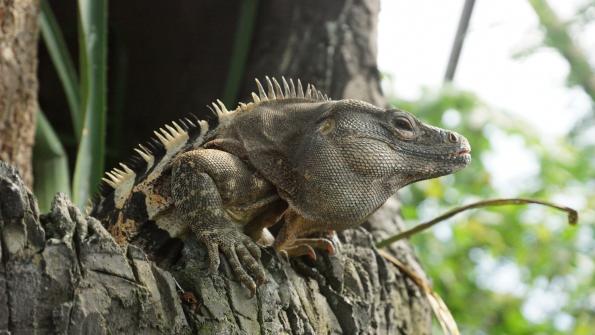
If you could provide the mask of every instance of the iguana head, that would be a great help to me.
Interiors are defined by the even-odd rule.
[[[336,148],[340,148],[343,158],[356,172],[371,173],[377,178],[384,179],[394,187],[398,188],[416,181],[433,178],[453,173],[467,166],[471,160],[469,143],[466,138],[455,132],[425,124],[408,112],[397,109],[384,110],[364,102],[353,100],[339,100],[318,121],[320,132],[330,138]]]

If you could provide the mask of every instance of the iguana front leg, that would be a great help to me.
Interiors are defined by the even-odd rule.
[[[333,231],[326,224],[306,219],[294,210],[290,208],[284,213],[284,224],[276,238],[274,244],[275,250],[289,257],[293,257],[306,255],[315,261],[316,257],[315,249],[323,250],[332,255],[336,252],[333,242],[326,238],[321,237],[311,238],[302,238],[305,236],[316,233]]]
[[[237,205],[239,201],[255,201],[267,194],[271,188],[269,184],[260,178],[237,157],[224,151],[209,149],[198,149],[179,156],[173,164],[172,179],[172,195],[177,214],[182,221],[189,226],[194,234],[207,247],[211,273],[215,273],[219,266],[219,249],[225,255],[236,277],[254,293],[257,285],[266,281],[266,275],[260,261],[260,249],[249,237],[241,232],[237,224],[231,218],[225,209],[225,204]]]

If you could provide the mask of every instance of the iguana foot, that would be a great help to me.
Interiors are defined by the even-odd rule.
[[[262,265],[260,262],[261,252],[258,246],[247,236],[238,231],[230,229],[207,232],[201,232],[197,233],[197,237],[207,247],[209,262],[209,270],[212,274],[217,273],[220,264],[219,251],[222,252],[230,265],[232,271],[238,280],[251,291],[251,297],[255,294],[256,288],[267,281],[266,274]]]
[[[320,229],[323,224],[305,218],[291,208],[284,212],[285,224],[277,235],[274,245],[275,250],[285,255],[294,257],[297,256],[308,255],[311,259],[316,260],[316,255],[313,249],[323,250],[331,255],[335,254],[335,248],[333,242],[327,238],[323,237],[310,237],[308,238],[298,237],[310,234],[323,232],[330,233],[331,230]]]
[[[281,253],[289,257],[294,257],[306,255],[313,260],[317,259],[314,249],[323,250],[327,252],[328,254],[333,255],[335,254],[335,248],[333,242],[328,239],[324,238],[299,238],[294,240],[288,245],[282,245],[276,246],[276,250]]]
[[[317,257],[315,251],[310,245],[304,244],[301,245],[294,246],[290,246],[285,249],[279,251],[283,257],[287,260],[289,260],[289,257],[308,256],[311,260],[315,261]]]

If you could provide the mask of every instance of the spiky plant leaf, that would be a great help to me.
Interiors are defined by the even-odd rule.
[[[84,110],[84,116],[77,156],[73,181],[73,201],[81,208],[85,205],[99,183],[104,168],[105,116],[106,101],[107,33],[107,0],[78,0],[79,20],[79,35],[81,87],[81,105]]]

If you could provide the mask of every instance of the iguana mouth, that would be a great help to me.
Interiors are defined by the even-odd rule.
[[[386,144],[392,148],[396,151],[404,152],[404,153],[419,157],[430,158],[441,160],[447,159],[450,160],[459,160],[466,161],[470,160],[471,147],[465,146],[460,148],[456,151],[448,154],[443,154],[429,153],[420,151],[412,150],[406,148],[400,147],[395,147],[394,143],[387,140],[386,139],[373,136],[364,136],[352,135],[351,138],[353,139],[357,139],[361,138],[377,140],[378,141]]]
[[[454,153],[448,154],[447,157],[450,158],[457,158],[470,156],[471,150],[468,148],[463,148]]]
[[[458,150],[455,152],[445,155],[447,156],[442,156],[447,159],[445,160],[459,162],[466,164],[471,161],[471,152],[470,148],[466,147]]]
[[[468,147],[464,147],[450,153],[443,154],[435,153],[430,153],[422,151],[417,151],[411,150],[404,148],[400,148],[397,150],[413,156],[422,157],[431,159],[442,160],[457,160],[466,161],[471,158],[471,149]]]

